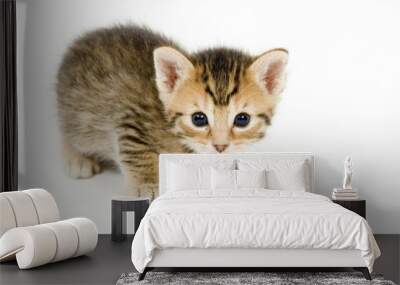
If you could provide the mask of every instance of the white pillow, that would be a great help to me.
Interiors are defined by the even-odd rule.
[[[269,189],[278,190],[282,190],[303,191],[303,192],[307,191],[307,187],[306,178],[304,172],[304,165],[303,165],[296,168],[292,168],[284,170],[271,170],[267,171],[267,175],[268,187]]]
[[[267,188],[267,183],[266,170],[253,170],[249,171],[241,170],[217,169],[213,168],[211,173],[212,189],[215,190],[231,190],[229,191],[237,190],[241,188]]]
[[[174,191],[197,190],[211,190],[211,167],[205,166],[186,166],[179,164],[169,163],[168,167],[167,188],[168,191]]]
[[[237,161],[239,171],[240,170],[267,170],[267,189],[280,190],[303,191],[310,191],[310,181],[308,181],[309,173],[308,160],[282,159],[241,159]]]
[[[199,157],[195,155],[193,155],[193,159],[187,157],[177,158],[172,161],[167,161],[167,165],[169,168],[169,164],[175,164],[182,165],[186,167],[190,167],[194,166],[201,167],[212,167],[218,169],[236,169],[236,161],[232,159],[218,158],[220,159],[213,159],[205,157]]]
[[[224,169],[220,169],[212,168],[212,174],[211,178],[212,184],[212,189],[215,190],[222,190],[220,189],[229,190],[236,190],[236,170]]]
[[[236,170],[236,174],[237,188],[267,188],[267,172],[264,168],[263,170]]]

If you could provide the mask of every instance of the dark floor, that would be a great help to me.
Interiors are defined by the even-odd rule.
[[[83,256],[27,270],[19,270],[15,262],[11,262],[0,264],[0,285],[17,284],[115,284],[121,274],[125,272],[133,272],[134,268],[130,259],[131,242],[132,238],[120,243],[112,242],[110,235],[100,235],[96,250],[87,256]]]
[[[11,262],[0,264],[0,285],[17,284],[115,284],[121,274],[125,272],[132,272],[134,269],[130,259],[130,254],[131,238],[123,242],[119,243],[112,242],[109,235],[100,235],[99,242],[96,250],[88,256],[80,257],[28,270],[19,270],[15,262]],[[376,261],[374,271],[378,273],[384,274],[385,278],[393,281],[399,284],[400,274],[400,235],[376,235],[376,239],[382,251],[382,256]]]

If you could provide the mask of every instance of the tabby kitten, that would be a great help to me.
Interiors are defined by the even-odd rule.
[[[59,109],[67,169],[71,176],[77,178],[88,178],[101,171],[102,162],[110,161],[119,166],[125,178],[128,192],[133,195],[154,197],[158,195],[158,154],[163,153],[204,152],[235,152],[245,145],[262,139],[273,115],[278,97],[284,86],[284,70],[287,63],[287,50],[275,49],[254,57],[237,50],[224,48],[208,49],[190,55],[170,40],[145,28],[129,25],[97,30],[89,33],[75,41],[66,53],[59,70],[57,88]]]

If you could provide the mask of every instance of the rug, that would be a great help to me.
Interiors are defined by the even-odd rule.
[[[271,285],[288,285],[309,284],[348,285],[352,284],[385,285],[396,285],[392,281],[384,280],[382,275],[372,275],[373,281],[366,280],[360,272],[320,272],[316,273],[308,272],[281,272],[277,273],[273,272],[148,272],[144,280],[138,282],[138,273],[132,273],[122,274],[116,284],[117,285],[155,284],[160,285],[168,284],[175,285],[195,284],[232,285],[262,284]]]

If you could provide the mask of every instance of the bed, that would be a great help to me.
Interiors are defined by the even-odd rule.
[[[161,154],[159,161],[159,184],[160,196],[154,200],[136,232],[132,245],[132,261],[136,269],[141,273],[138,279],[143,279],[147,271],[155,268],[212,267],[236,268],[242,271],[246,268],[295,267],[351,267],[363,272],[365,278],[370,279],[374,261],[379,256],[380,252],[368,223],[360,216],[334,203],[324,196],[315,194],[314,171],[314,156],[310,153],[248,153],[219,155],[203,154]]]

